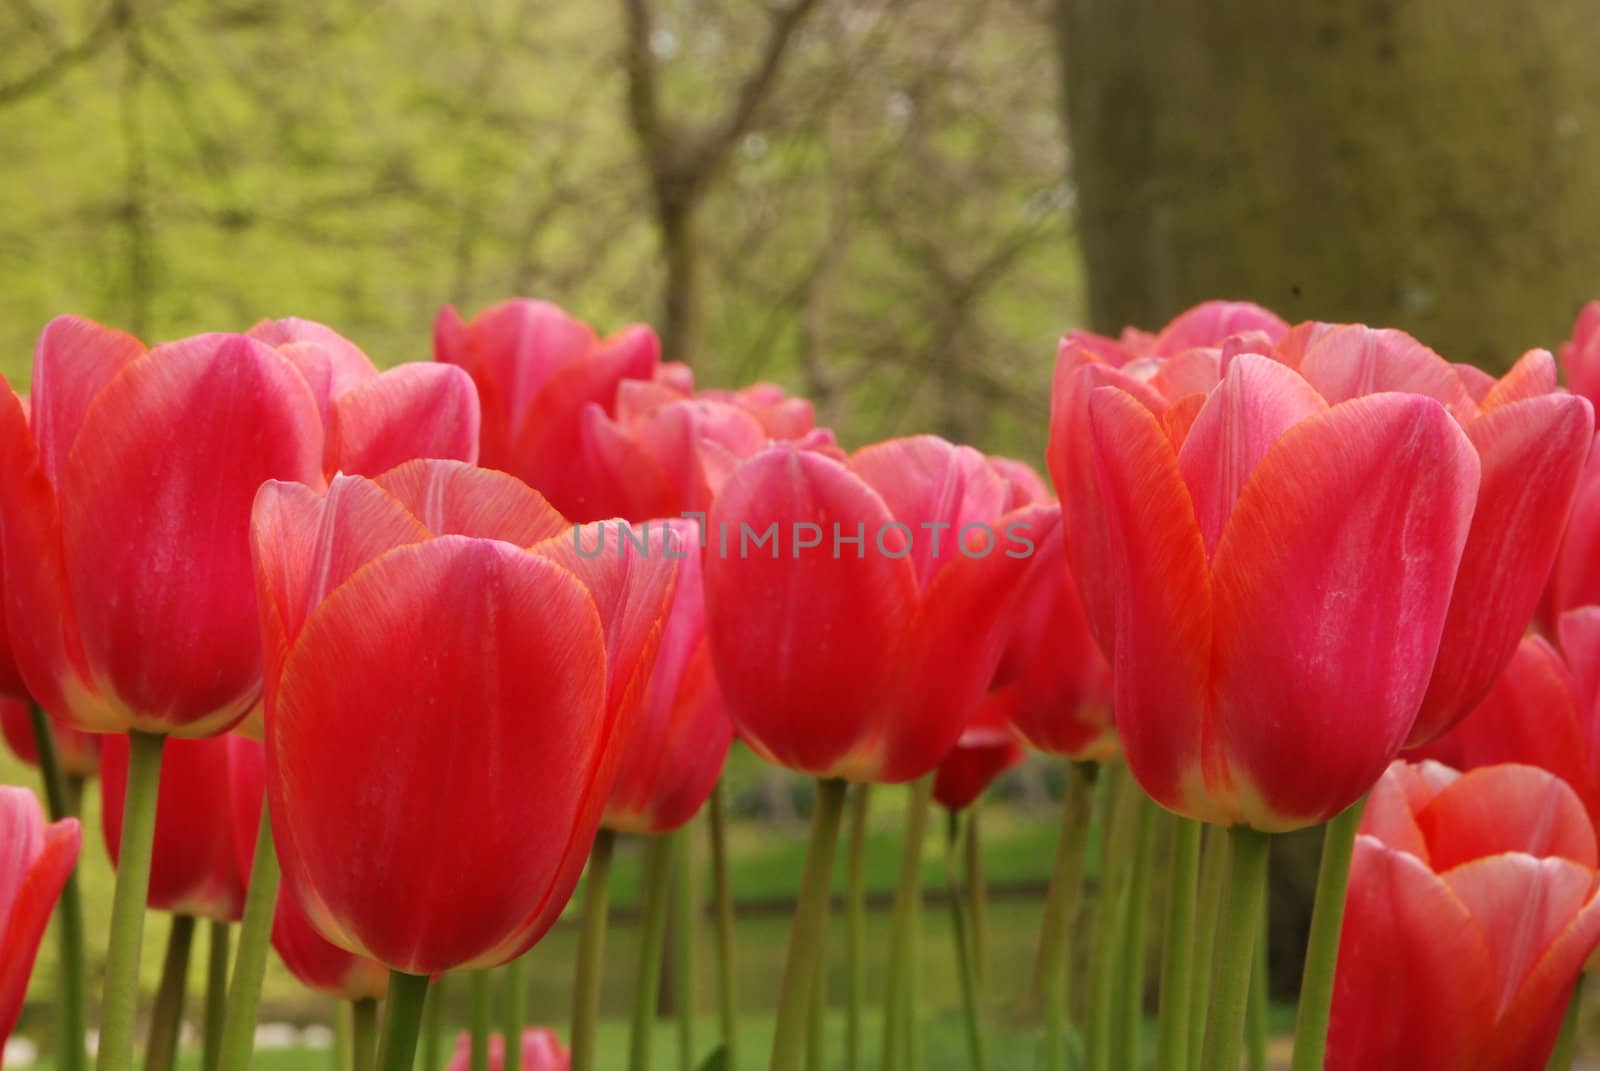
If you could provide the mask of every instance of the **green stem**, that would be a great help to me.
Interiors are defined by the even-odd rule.
[[[1179,816],[1172,824],[1172,852],[1162,964],[1156,1066],[1164,1071],[1185,1071],[1189,1061],[1189,1013],[1194,970],[1196,900],[1202,824]]]
[[[352,1035],[353,1028],[352,1021],[354,1013],[353,1006],[344,1001],[337,1001],[334,1019],[334,1071],[356,1071],[354,1061]]]
[[[217,1071],[220,1063],[222,1025],[226,1009],[229,962],[230,928],[228,923],[214,920],[209,923],[209,940],[206,991],[205,995],[202,1046],[202,1071]]]
[[[1250,1071],[1268,1071],[1268,952],[1270,888],[1270,882],[1263,891],[1262,923],[1258,937],[1246,1012],[1246,1035],[1247,1065]],[[1268,881],[1267,875],[1263,875],[1264,882]]]
[[[949,811],[948,816],[946,873],[964,1022],[970,1062],[973,1071],[987,1071],[989,1066],[981,1023],[978,974],[975,951],[974,932],[969,932],[968,920],[969,904],[963,888],[958,857],[961,852],[961,824],[959,812]],[[969,841],[975,831],[971,815],[967,823],[967,837]]]
[[[378,1024],[378,1003],[375,999],[363,998],[351,1002],[351,1052],[353,1071],[373,1071],[376,1053]]]
[[[917,942],[921,893],[921,859],[927,819],[930,808],[932,779],[930,774],[913,783],[906,817],[900,876],[894,904],[889,950],[887,995],[884,1019],[883,1071],[900,1071],[915,1066],[909,1051],[912,1032],[911,1021],[915,1014],[911,1006],[915,990],[913,945]]]
[[[1209,1007],[1213,957],[1217,932],[1218,914],[1226,888],[1228,856],[1226,831],[1218,826],[1206,825],[1203,832],[1203,845],[1200,869],[1200,888],[1196,912],[1196,933],[1192,991],[1189,1009],[1189,1067],[1197,1064],[1204,1041]]]
[[[587,863],[574,990],[571,1032],[571,1071],[594,1071],[596,1034],[607,923],[610,875],[616,836],[612,830],[601,828],[596,837]]]
[[[1125,768],[1115,770],[1109,829],[1102,844],[1094,924],[1094,939],[1089,967],[1090,983],[1087,1040],[1088,1066],[1092,1071],[1110,1071],[1113,1066],[1119,969],[1122,961],[1122,941],[1128,916],[1127,894],[1136,840],[1136,826],[1142,793],[1136,781]]]
[[[989,961],[989,934],[987,889],[982,850],[980,814],[981,816],[981,797],[967,809],[966,830],[963,840],[965,873],[963,879],[968,915],[971,921],[971,947],[974,964],[974,983],[979,996],[987,989]]]
[[[1575,1054],[1584,976],[1580,975],[1575,985],[1566,1009],[1553,1051],[1546,1065],[1546,1071],[1571,1071]]]
[[[1073,940],[1082,897],[1084,865],[1092,816],[1093,785],[1098,769],[1090,764],[1069,762],[1066,767],[1066,781],[1061,821],[1033,975],[1034,992],[1044,998],[1046,1025],[1046,1068],[1050,1071],[1064,1071],[1067,1015],[1067,989],[1070,976]]]
[[[696,935],[699,912],[695,892],[692,843],[689,826],[685,825],[671,835],[675,857],[675,893],[676,917],[673,929],[674,945],[675,1008],[677,1015],[677,1034],[680,1071],[695,1071],[695,1056],[694,1023],[696,982],[695,955]]]
[[[75,867],[64,884],[55,912],[59,938],[58,999],[56,1040],[57,1064],[60,1071],[84,1071],[87,1060],[84,1042],[86,1023],[86,977],[82,901]],[[78,815],[82,778],[64,778],[47,717],[39,704],[29,703],[29,712],[39,763],[52,822]]]
[[[825,915],[817,950],[818,961],[808,1012],[806,1048],[806,1064],[808,1071],[824,1071],[827,1065],[826,1050],[827,968],[828,905],[824,906]]]
[[[1127,1066],[1136,1068],[1142,1065],[1140,1053],[1144,1006],[1147,931],[1150,908],[1150,889],[1156,842],[1158,806],[1141,792],[1138,802],[1137,828],[1120,940],[1121,954],[1119,977],[1121,987],[1115,1049],[1119,1060]]]
[[[1335,973],[1355,839],[1365,803],[1364,798],[1333,819],[1325,826],[1323,850],[1303,972],[1295,1035],[1292,1071],[1320,1071],[1323,1066]]]
[[[866,919],[865,862],[871,789],[870,784],[862,783],[855,786],[851,800],[850,829],[847,852],[847,897],[846,902],[847,935],[846,1071],[860,1071],[863,1046],[862,1034],[866,984]]]
[[[172,914],[160,981],[151,1014],[146,1044],[145,1071],[170,1071],[175,1061],[186,995],[188,970],[196,921],[191,915]]]
[[[635,989],[628,1064],[630,1071],[648,1071],[651,1059],[651,1043],[661,974],[667,913],[674,857],[672,837],[655,835],[647,841],[641,895],[642,912],[639,954],[635,977]]]
[[[810,997],[821,956],[820,942],[825,931],[833,865],[841,822],[846,784],[839,780],[818,780],[811,834],[794,921],[791,930],[779,1002],[769,1071],[794,1071],[799,1066]]]
[[[422,1033],[422,1058],[425,1071],[438,1071],[443,1065],[443,1017],[446,977],[442,975],[429,989],[425,1003]]]
[[[489,1071],[489,1037],[491,1032],[490,995],[490,974],[485,970],[469,971],[470,1058],[469,1065],[471,1071]]]
[[[385,1007],[376,1071],[412,1071],[421,1019],[429,983],[429,976],[408,974],[392,970]]]
[[[1220,915],[1210,1009],[1200,1071],[1238,1071],[1245,1013],[1256,942],[1259,932],[1269,840],[1267,835],[1243,826],[1228,829],[1229,860],[1228,891]]]
[[[716,918],[716,937],[718,976],[718,1000],[722,1047],[727,1068],[739,1068],[737,1041],[738,1025],[735,970],[734,935],[735,918],[727,851],[726,789],[724,782],[719,780],[711,795],[709,829]]]
[[[263,805],[242,921],[240,927],[227,1005],[223,1019],[218,1067],[225,1071],[246,1071],[252,1060],[255,1029],[281,875],[271,827],[269,809]]]
[[[131,1071],[133,1056],[133,1042],[146,902],[149,884],[162,753],[166,737],[137,731],[129,732],[130,751],[117,874],[107,955],[100,1042],[97,1060],[97,1071]]]
[[[527,994],[526,956],[521,956],[507,964],[503,969],[502,978],[504,997],[504,1019],[503,1028],[504,1044],[503,1071],[522,1071],[522,1047],[520,1042],[523,1031]]]

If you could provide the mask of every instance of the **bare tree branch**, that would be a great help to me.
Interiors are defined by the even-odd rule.
[[[78,43],[58,50],[32,71],[11,82],[0,85],[0,106],[14,103],[46,89],[73,69],[92,58],[110,43],[129,22],[130,10],[127,0],[113,0],[112,4],[86,36]]]

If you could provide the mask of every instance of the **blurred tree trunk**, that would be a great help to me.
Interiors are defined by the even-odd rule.
[[[1358,320],[1405,327],[1453,359],[1503,366],[1531,345],[1551,346],[1565,335],[1582,300],[1600,294],[1600,25],[1586,0],[1486,0],[1465,6],[1444,0],[1284,3],[1279,0],[1054,0],[1053,18],[1062,56],[1063,107],[1073,159],[1094,326],[1157,325],[1185,306],[1209,297],[1249,298],[1270,305],[1290,319]]]

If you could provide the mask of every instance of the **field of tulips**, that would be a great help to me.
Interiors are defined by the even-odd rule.
[[[1058,351],[1045,470],[926,435],[843,448],[805,401],[770,383],[706,387],[640,324],[603,337],[550,303],[513,299],[466,318],[447,306],[434,324],[435,361],[380,368],[332,327],[293,318],[156,345],[74,316],[43,328],[28,393],[0,392],[0,720],[17,785],[0,786],[0,1039],[28,1040],[55,1071],[506,1069],[1224,1071],[1522,1071],[1577,1066],[1581,978],[1600,940],[1600,483],[1592,400],[1600,396],[1600,301],[1585,308],[1560,356],[1532,349],[1498,380],[1394,329],[1283,320],[1257,305],[1210,301],[1153,333],[1066,334]],[[1274,838],[1320,827],[1324,844],[1296,1004],[1276,1015],[1266,993],[1265,907]],[[771,765],[807,778],[805,849],[733,812],[733,772]],[[328,1054],[260,1043],[268,973],[304,987],[336,1027]],[[979,801],[1031,751],[1058,790],[1054,827]],[[555,1015],[531,974],[548,942],[572,947]],[[991,884],[1035,876],[1043,900],[990,897]],[[84,887],[102,852],[116,868],[109,900]],[[632,1017],[602,1016],[602,993],[621,987]],[[696,1019],[695,944],[711,1000]]]

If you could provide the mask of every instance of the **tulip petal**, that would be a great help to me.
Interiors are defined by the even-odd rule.
[[[414,974],[503,963],[511,946],[530,944],[551,920],[551,898],[571,885],[598,822],[608,786],[589,781],[609,742],[604,719],[604,640],[592,598],[570,573],[543,559],[495,541],[450,536],[390,551],[342,585],[312,614],[288,659],[268,744],[269,796],[281,856],[312,922],[334,943]]]
[[[1014,623],[1011,618],[1020,593],[1019,581],[1029,564],[1025,548],[1014,539],[1043,531],[1056,512],[1049,507],[1031,506],[997,519],[992,541],[976,531],[935,575],[905,636],[901,668],[906,678],[896,693],[894,716],[881,719],[881,731],[857,750],[849,777],[892,783],[910,780],[934,769],[952,749],[978,709],[992,680]]]
[[[252,513],[251,544],[262,626],[264,683],[270,706],[286,656],[309,614],[334,590],[362,566],[394,547],[426,540],[430,532],[399,502],[370,480],[342,476],[335,478],[324,496],[301,484],[269,481],[260,488]]]
[[[1398,761],[1391,764],[1369,793],[1359,826],[1360,833],[1378,839],[1387,848],[1408,853],[1431,866],[1431,856],[1427,840],[1417,822],[1415,812],[1432,794],[1423,795],[1421,802],[1415,802],[1417,773],[1407,762]]]
[[[76,728],[94,731],[126,729],[126,724],[92,686],[66,576],[57,499],[42,466],[21,400],[10,389],[0,392],[0,545],[3,549],[5,612],[13,657],[29,694],[48,711]]]
[[[44,473],[54,487],[60,488],[68,457],[91,403],[125,366],[146,354],[144,345],[133,336],[76,316],[62,316],[51,321],[40,335],[35,352],[32,385],[32,423]]]
[[[1062,505],[1069,559],[1089,622],[1101,649],[1110,657],[1115,635],[1115,604],[1110,571],[1104,566],[1112,557],[1111,538],[1099,487],[1089,415],[1089,398],[1101,386],[1112,386],[1127,392],[1153,413],[1162,413],[1166,402],[1148,385],[1108,365],[1087,359],[1081,351],[1069,349],[1064,341],[1053,380],[1049,442],[1047,450],[1048,470]]]
[[[5,953],[0,959],[0,1048],[13,1030],[19,1016],[39,946],[58,897],[80,854],[82,834],[78,819],[69,818],[47,825],[37,798],[29,790],[0,785],[0,950]]]
[[[1600,401],[1600,300],[1591,300],[1585,304],[1575,322],[1571,340],[1562,346],[1560,352],[1560,365],[1571,391],[1594,402]]]
[[[149,882],[146,903],[152,909],[192,915],[222,922],[238,922],[242,916],[246,877],[240,870],[231,809],[229,752],[235,748],[258,748],[256,743],[228,734],[204,739],[171,739],[164,745]],[[108,855],[115,866],[119,861],[130,746],[126,734],[107,734],[103,745],[101,770],[102,830]]]
[[[1147,793],[1170,810],[1208,820],[1218,817],[1200,782],[1210,783],[1205,746],[1213,624],[1213,596],[1203,540],[1175,453],[1157,418],[1134,397],[1114,388],[1096,389],[1089,408],[1099,490],[1106,519],[1116,597],[1114,658],[1117,728],[1129,766]]]
[[[1459,721],[1484,696],[1513,653],[1537,605],[1550,573],[1593,434],[1593,411],[1585,400],[1568,395],[1550,394],[1490,409],[1466,430],[1481,460],[1482,482],[1431,683],[1408,742],[1425,743]]]
[[[1544,1066],[1553,1048],[1565,1010],[1574,993],[1578,978],[1600,940],[1600,898],[1592,895],[1574,919],[1544,953],[1534,968],[1526,975],[1510,1005],[1504,1010],[1474,1071],[1520,1071],[1525,1068]]]
[[[1226,764],[1216,779],[1231,788],[1252,825],[1271,832],[1325,820],[1353,803],[1375,782],[1403,744],[1428,681],[1472,510],[1478,475],[1476,458],[1466,438],[1438,404],[1413,395],[1362,396],[1292,427],[1267,454],[1242,492],[1213,558],[1217,624],[1215,674],[1220,740]]]
[[[1469,1066],[1488,1036],[1495,1012],[1491,959],[1486,941],[1463,903],[1414,855],[1387,848],[1374,838],[1364,835],[1357,838],[1337,964],[1325,1067],[1330,1071],[1458,1071]]]
[[[655,660],[664,620],[671,602],[680,563],[696,553],[699,533],[691,523],[661,521],[631,526],[622,521],[602,522],[549,539],[533,547],[533,551],[569,571],[583,583],[594,600],[606,638],[608,707],[612,717],[623,717],[619,731],[627,736]],[[592,545],[600,549],[598,554],[585,554],[581,548]],[[606,552],[607,535],[614,550]]]
[[[1594,828],[1575,791],[1549,771],[1530,766],[1507,763],[1471,770],[1443,790],[1415,816],[1429,844],[1433,869],[1441,873],[1480,858],[1507,852],[1520,852],[1539,857],[1562,857],[1593,869],[1597,860]]]
[[[1374,329],[1361,325],[1341,325],[1325,333],[1307,350],[1297,369],[1332,405],[1361,396],[1391,391],[1426,395],[1442,403],[1459,421],[1467,422],[1477,415],[1477,406],[1449,362],[1405,332],[1394,329]]]
[[[469,376],[453,365],[414,363],[399,366],[332,400],[327,431],[333,442],[337,469],[346,473],[375,476],[413,458],[440,458],[476,462],[480,427],[478,395]]]
[[[1503,763],[1521,763],[1550,771],[1576,791],[1591,815],[1600,815],[1600,784],[1593,767],[1596,755],[1592,738],[1597,730],[1588,704],[1579,705],[1580,683],[1544,637],[1530,635],[1523,640],[1507,667],[1483,701],[1451,731],[1422,749],[1431,755],[1450,748],[1459,765],[1467,769]]]
[[[1593,894],[1594,870],[1561,857],[1541,859],[1515,852],[1478,859],[1443,873],[1441,878],[1471,914],[1488,943],[1493,967],[1489,976],[1495,997],[1494,1014],[1506,1010],[1543,956],[1579,915]]]
[[[1249,302],[1215,300],[1199,304],[1174,318],[1157,336],[1151,351],[1153,356],[1168,356],[1193,347],[1216,345],[1228,336],[1254,330],[1264,331],[1271,338],[1279,338],[1289,327],[1279,316],[1262,306]]]
[[[1208,554],[1214,553],[1238,496],[1259,462],[1286,431],[1303,420],[1327,409],[1327,404],[1298,373],[1284,365],[1258,355],[1247,354],[1234,361],[1219,388],[1211,392],[1182,442],[1178,463],[1192,498]]]
[[[1600,720],[1594,716],[1596,704],[1600,701],[1600,606],[1586,606],[1564,612],[1558,620],[1556,631],[1565,665],[1571,667],[1573,691],[1577,706],[1577,719],[1585,730],[1582,752],[1594,773],[1594,764],[1600,761]]]
[[[1480,401],[1480,409],[1486,411],[1519,401],[1550,394],[1558,389],[1557,367],[1553,356],[1548,350],[1534,349],[1526,352]]]
[[[893,701],[891,660],[917,604],[917,584],[910,561],[892,555],[896,546],[874,547],[869,544],[893,519],[881,497],[837,461],[785,446],[770,448],[737,468],[712,506],[704,562],[707,626],[717,678],[742,738],[770,760],[820,776],[831,776],[856,742],[875,733],[885,705]],[[816,547],[800,548],[796,523],[815,524]],[[766,534],[773,525],[773,552],[745,540]]]
[[[567,364],[552,372],[531,404],[530,411],[512,441],[512,463],[508,468],[542,493],[568,518],[575,521],[599,520],[605,517],[588,501],[581,468],[570,465],[570,459],[580,448],[579,439],[583,409],[592,403],[611,413],[619,383],[626,379],[650,379],[659,362],[659,341],[649,328],[634,327],[608,339],[585,358]]]
[[[375,482],[404,505],[432,533],[501,540],[525,548],[570,529],[564,518],[538,493],[508,474],[455,461],[432,459],[418,459],[401,465],[379,476]]]
[[[978,451],[928,435],[888,440],[859,450],[849,460],[850,469],[878,493],[895,519],[912,530],[910,558],[920,584],[926,586],[935,574],[958,559],[961,534],[967,525],[987,527],[1003,513],[1011,490],[1003,478]]]
[[[1206,346],[1183,351],[1162,362],[1148,381],[1150,386],[1166,398],[1177,398],[1194,393],[1209,394],[1221,380],[1220,351],[1214,347]]]
[[[276,478],[321,485],[322,434],[313,397],[303,378],[276,352],[243,336],[211,335],[162,346],[128,367],[102,391],[87,413],[65,472],[61,501],[65,562],[88,660],[106,695],[114,696],[135,728],[197,736],[214,734],[241,718],[259,695],[261,663],[248,535],[251,504],[262,481]]]

